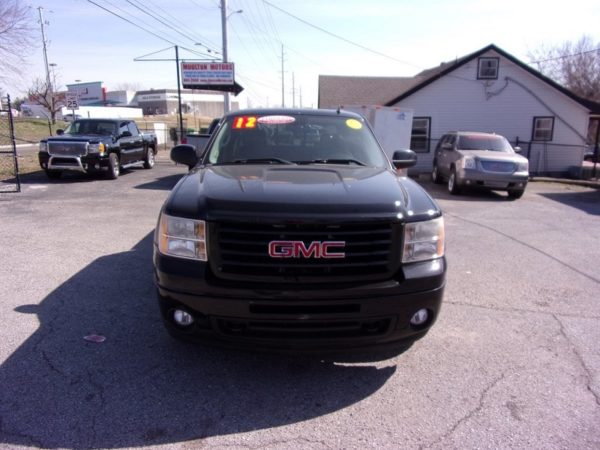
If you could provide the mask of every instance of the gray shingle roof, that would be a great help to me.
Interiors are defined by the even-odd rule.
[[[422,81],[422,77],[363,77],[319,75],[319,99],[318,103],[320,108],[336,108],[339,106],[362,105],[383,105],[389,101]]]

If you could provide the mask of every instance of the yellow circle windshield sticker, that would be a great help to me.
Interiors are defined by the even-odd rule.
[[[350,119],[346,120],[346,125],[350,128],[357,130],[361,129],[363,125],[362,124],[359,120],[353,119]]]

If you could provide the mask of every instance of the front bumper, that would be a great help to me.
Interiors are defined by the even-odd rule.
[[[355,350],[371,347],[385,347],[405,345],[424,336],[436,320],[440,310],[445,281],[446,264],[445,259],[405,265],[397,279],[359,285],[332,286],[324,284],[297,287],[283,286],[229,285],[215,280],[207,264],[180,260],[162,255],[155,250],[154,260],[159,306],[167,329],[178,337],[190,340],[252,349],[326,351]],[[194,323],[186,327],[179,326],[172,320],[175,309],[182,309],[194,316]],[[426,309],[429,314],[428,320],[420,326],[411,325],[410,318],[420,309]]]
[[[457,183],[461,186],[502,190],[507,190],[511,189],[520,190],[525,189],[529,178],[528,172],[501,173],[472,169],[460,169],[457,174]]]
[[[76,172],[88,173],[93,171],[104,170],[108,168],[109,164],[108,157],[97,154],[90,154],[82,156],[55,155],[51,155],[46,152],[39,152],[38,155],[40,167],[45,170],[75,171]]]

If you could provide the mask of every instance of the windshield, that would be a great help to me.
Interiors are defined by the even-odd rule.
[[[222,125],[205,161],[210,164],[344,164],[388,168],[389,163],[371,131],[362,120],[341,116],[333,116],[302,114],[291,115],[232,116]]]
[[[91,120],[77,120],[70,124],[65,131],[66,134],[75,135],[117,135],[117,128],[116,123],[111,121]]]
[[[513,149],[507,139],[502,136],[496,135],[465,135],[459,137],[457,149],[462,150],[483,150],[513,153]]]

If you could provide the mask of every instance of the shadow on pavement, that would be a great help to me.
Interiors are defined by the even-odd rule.
[[[600,215],[600,191],[596,190],[585,190],[585,191],[557,193],[544,193],[539,195],[544,197],[564,204],[571,207],[576,208],[590,215]]]
[[[495,202],[508,200],[507,194],[505,192],[495,191],[490,191],[482,189],[464,188],[459,195],[453,195],[448,192],[446,184],[435,184],[430,179],[420,177],[413,180],[423,187],[430,195],[436,199],[450,200],[466,202]]]
[[[142,184],[135,186],[136,189],[164,190],[171,190],[176,184],[186,173],[182,173],[180,174],[170,175],[165,177],[159,178],[150,182]]]
[[[19,445],[70,448],[109,448],[157,445],[270,428],[312,419],[341,409],[367,398],[383,386],[396,370],[393,365],[381,368],[367,365],[347,366],[329,361],[263,354],[253,354],[205,348],[172,340],[163,328],[155,298],[151,261],[152,237],[150,233],[130,251],[102,257],[92,262],[50,293],[39,305],[20,305],[15,311],[24,314],[37,314],[39,329],[0,366],[0,442],[8,446]],[[103,343],[88,342],[82,338],[93,334],[107,337]]]

